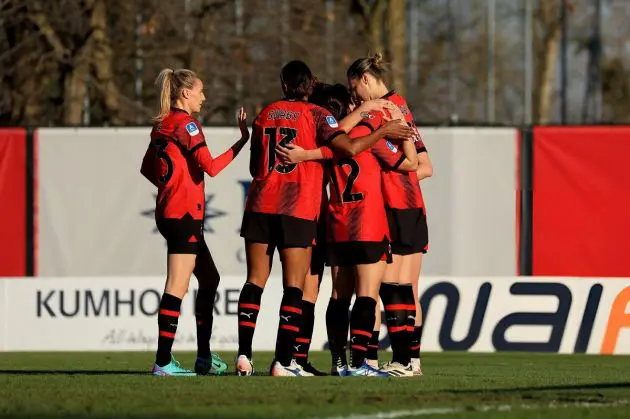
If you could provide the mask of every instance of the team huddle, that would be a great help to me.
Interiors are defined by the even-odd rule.
[[[273,376],[302,376],[325,375],[310,364],[308,354],[313,331],[315,306],[325,266],[330,266],[333,284],[325,318],[332,361],[331,375],[393,377],[421,375],[420,348],[422,318],[417,289],[423,253],[429,248],[426,215],[419,181],[432,175],[432,166],[405,99],[386,87],[381,55],[358,59],[347,69],[348,86],[318,83],[305,63],[295,60],[282,67],[281,82],[284,98],[265,107],[253,121],[249,170],[253,180],[249,189],[241,229],[246,251],[247,277],[238,301],[238,353],[235,367],[237,376],[254,375],[252,344],[263,291],[271,272],[274,252],[278,251],[282,266],[283,294],[280,307],[275,353],[269,372]],[[190,115],[200,111],[204,100],[203,83],[191,70],[164,70],[158,75],[159,108],[148,149],[140,172],[157,187],[156,225],[168,244],[167,279],[158,314],[159,338],[153,374],[168,376],[224,374],[229,366],[210,350],[214,301],[220,277],[203,236],[204,192],[204,172],[214,177],[233,160],[249,139],[245,110],[241,109],[237,118],[242,137],[227,151],[214,159],[209,152],[200,124]],[[193,272],[200,283],[195,306],[198,351],[194,371],[183,368],[171,354],[182,301]],[[381,312],[379,298],[383,303],[393,359],[382,365],[377,362]]]

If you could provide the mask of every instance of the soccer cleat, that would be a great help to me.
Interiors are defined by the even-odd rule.
[[[414,376],[422,376],[423,372],[420,358],[412,358],[411,361],[411,366],[413,373]]]
[[[406,366],[398,362],[389,362],[383,365],[382,371],[388,374],[393,377],[413,377],[413,373],[411,365]]]
[[[252,376],[255,372],[252,359],[251,361],[247,356],[243,355],[238,355],[236,362],[236,376]]]
[[[306,372],[313,374],[313,376],[325,376],[329,375],[324,372],[317,370],[309,361],[307,364],[302,366],[303,370]]]
[[[366,359],[367,364],[371,367],[375,369],[379,369],[378,359]]]
[[[364,362],[360,367],[356,368],[348,368],[346,376],[356,377],[357,376],[383,377],[389,377],[389,374],[376,368],[371,367],[365,360]]]
[[[222,375],[226,372],[228,367],[226,363],[216,354],[212,353],[210,359],[197,358],[195,365],[195,372],[199,375]]]
[[[165,366],[160,367],[155,363],[152,370],[152,374],[156,376],[196,376],[195,372],[182,368],[180,363],[171,355],[171,362]]]
[[[347,375],[348,367],[347,365],[336,365],[331,368],[331,376],[340,376],[342,377]]]
[[[292,377],[301,376],[308,377],[313,376],[313,374],[304,370],[302,366],[301,366],[293,359],[288,366],[284,366],[279,363],[281,362],[275,361],[273,362],[270,369],[270,375],[277,377]]]

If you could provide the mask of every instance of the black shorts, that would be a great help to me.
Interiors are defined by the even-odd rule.
[[[205,245],[203,230],[203,220],[194,220],[189,214],[180,219],[162,218],[156,220],[156,224],[159,232],[166,239],[167,245],[167,250],[168,254],[199,254],[199,252]]]
[[[392,253],[399,255],[406,255],[418,253],[426,253],[428,249],[428,228],[425,214],[423,209],[396,209],[386,208],[387,217],[389,226],[392,244]]]
[[[309,220],[283,215],[252,212],[245,212],[243,217],[240,235],[248,241],[273,245],[279,249],[295,247],[301,247],[305,248],[313,245],[317,230],[317,220]]]
[[[392,254],[389,240],[385,239],[380,242],[369,242],[365,241],[359,242],[349,242],[327,243],[327,265],[332,266],[338,266],[342,267],[376,263],[380,261],[392,262]]]

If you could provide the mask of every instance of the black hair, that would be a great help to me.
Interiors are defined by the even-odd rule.
[[[324,83],[316,83],[314,86],[313,91],[309,98],[309,102],[313,103],[326,109],[338,120],[342,119],[347,115],[349,106],[352,102],[351,96],[346,86],[339,84],[332,85]]]
[[[285,96],[290,99],[301,99],[308,96],[312,93],[313,85],[315,80],[311,71],[307,64],[297,59],[286,64],[281,71],[281,80]]]

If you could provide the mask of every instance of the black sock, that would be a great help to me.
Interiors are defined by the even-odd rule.
[[[163,293],[159,308],[158,319],[159,334],[158,341],[158,347],[156,355],[156,364],[161,367],[165,366],[171,362],[171,352],[177,329],[181,305],[182,300],[172,295]]]
[[[386,321],[392,349],[392,362],[397,362],[407,366],[410,362],[410,336],[407,330],[408,314],[407,310],[408,306],[406,302],[406,289],[412,287],[400,286],[399,284],[387,283],[382,283],[380,290],[380,295],[384,305],[385,311]]]
[[[279,313],[280,318],[277,336],[275,355],[275,359],[283,366],[288,366],[293,358],[293,352],[296,339],[299,335],[301,323],[302,309],[302,297],[303,293],[299,288],[291,287],[285,287],[283,296]]]
[[[208,290],[200,289],[197,294],[195,305],[195,313],[197,329],[197,358],[208,359],[210,358],[210,340],[212,331],[213,321],[214,299],[215,301],[216,290]]]
[[[422,331],[422,326],[418,326],[414,328],[414,331],[412,336],[411,357],[412,358],[420,358],[421,341]]]
[[[348,336],[349,320],[348,312],[350,307],[350,300],[334,299],[330,298],[326,313],[326,325],[330,350],[332,358],[332,365],[341,367],[347,365],[346,350]]]
[[[258,314],[259,314],[261,298],[263,289],[252,283],[248,282],[244,284],[239,297],[238,310],[238,328],[239,344],[238,355],[244,355],[251,359],[252,357],[252,343]]]
[[[409,349],[409,358],[411,358],[412,352],[413,343],[414,331],[416,316],[416,308],[412,285],[410,284],[405,284],[400,286],[403,299],[407,307],[407,341]]]
[[[380,330],[373,330],[372,335],[369,341],[367,354],[366,355],[366,359],[370,360],[374,360],[378,361],[378,357],[379,339]]]
[[[351,345],[350,343],[351,365],[354,368],[358,368],[364,363],[368,348],[369,341],[372,335],[372,331],[375,320],[375,315],[374,311],[376,306],[376,301],[370,297],[363,296],[356,298],[351,314],[350,327]]]
[[[304,300],[302,302],[302,322],[299,334],[297,338],[294,347],[295,350],[293,354],[299,364],[303,366],[307,365],[308,361],[308,355],[314,327],[315,308],[315,304]]]

